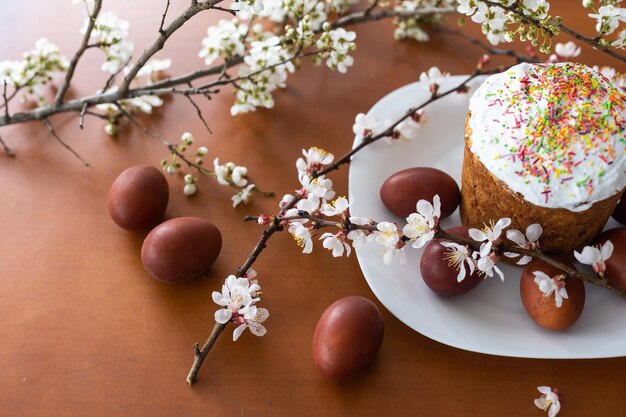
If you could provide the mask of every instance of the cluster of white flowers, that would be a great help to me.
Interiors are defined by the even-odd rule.
[[[218,158],[215,158],[213,162],[214,166],[214,172],[217,182],[222,185],[234,186],[241,189],[231,198],[234,207],[249,203],[252,197],[251,193],[256,189],[255,184],[249,184],[247,176],[248,174],[248,169],[244,166],[239,166],[231,162],[221,165]]]
[[[398,40],[410,39],[422,42],[430,40],[428,33],[423,28],[423,26],[440,23],[445,18],[439,13],[429,13],[425,14],[416,12],[427,9],[452,9],[457,5],[457,0],[395,0],[394,10],[398,15],[394,20],[395,27],[394,34],[394,38]]]
[[[382,134],[392,126],[391,120],[387,119],[381,121],[376,117],[361,113],[356,116],[353,126],[353,132],[359,141]],[[417,138],[421,125],[424,121],[424,110],[419,110],[414,112],[408,117],[404,119],[396,125],[390,135],[386,136],[388,142],[400,139],[402,140],[411,141]]]
[[[353,58],[349,55],[355,48],[356,33],[340,28],[333,29],[327,21],[329,11],[342,13],[348,10],[355,0],[334,0],[329,2],[310,0],[241,0],[232,4],[231,8],[238,11],[236,17],[231,20],[221,20],[215,25],[208,27],[207,35],[203,40],[199,56],[204,59],[206,65],[211,65],[218,59],[226,60],[243,57],[243,63],[239,67],[235,89],[235,102],[231,108],[231,116],[254,111],[258,108],[272,108],[274,104],[273,93],[276,89],[285,87],[288,75],[296,70],[293,60],[305,48],[310,48],[317,62],[325,58],[328,67],[344,74],[353,63]],[[258,17],[284,24],[284,33],[279,35],[266,31],[260,23],[246,23]]]
[[[249,29],[248,25],[241,23],[237,18],[230,20],[221,20],[214,26],[208,28],[207,36],[202,39],[202,48],[199,53],[199,57],[204,59],[205,65],[210,65],[219,58],[226,59],[230,59],[234,57],[243,55],[246,49],[245,40]]]
[[[355,41],[356,37],[356,32],[348,31],[342,28],[332,29],[329,23],[325,23],[323,32],[316,44],[318,49],[321,53],[321,58],[327,58],[326,63],[329,68],[335,69],[341,73],[346,73],[348,67],[353,66],[354,59],[348,54],[356,49]]]
[[[278,88],[285,88],[288,74],[295,71],[295,67],[291,61],[288,49],[283,46],[279,37],[272,36],[264,40],[250,42],[250,51],[244,58],[244,64],[239,69],[238,75],[241,79],[236,90],[236,102],[231,108],[231,116],[252,111],[259,107],[270,108],[274,107],[274,100],[271,93]]]
[[[221,292],[213,291],[212,298],[215,303],[222,307],[215,312],[215,321],[221,324],[225,324],[231,321],[238,325],[233,332],[233,341],[237,340],[246,328],[249,328],[252,333],[257,336],[262,336],[266,334],[266,329],[262,324],[269,316],[268,310],[264,308],[257,308],[256,303],[261,300],[259,296],[261,288],[256,278],[257,274],[255,270],[250,267],[244,276],[238,278],[233,275],[228,276],[223,284]]]
[[[96,20],[92,31],[89,38],[105,53],[105,62],[101,65],[101,70],[114,74],[123,69],[131,59],[133,51],[133,43],[127,40],[129,24],[126,20],[120,19],[114,11],[107,11],[99,15]],[[81,33],[85,34],[91,18],[85,18]]]
[[[5,84],[16,89],[26,88],[26,94],[33,94],[40,103],[44,103],[43,88],[51,79],[53,75],[67,70],[69,63],[67,59],[61,55],[58,47],[45,38],[41,38],[36,41],[34,50],[23,53],[23,59],[18,61],[0,61],[0,87]]]

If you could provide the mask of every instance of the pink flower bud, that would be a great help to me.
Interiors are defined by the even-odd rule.
[[[484,54],[479,60],[477,67],[478,69],[482,69],[487,65],[490,63],[490,57],[488,54]]]
[[[271,217],[265,214],[263,214],[258,217],[257,221],[259,225],[267,225],[269,222],[271,218]]]

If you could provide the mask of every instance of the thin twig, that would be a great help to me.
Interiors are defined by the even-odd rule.
[[[187,377],[187,383],[191,386],[196,380],[198,372],[210,350],[221,333],[225,328],[227,324],[221,324],[216,322],[212,331],[206,342],[205,342],[201,350],[198,344],[194,344],[194,362],[191,368]]]
[[[5,116],[8,120],[9,116],[9,108],[8,104],[9,100],[7,97],[7,82],[5,78],[3,81],[3,96],[4,104]]]
[[[210,133],[208,134],[213,134],[213,133],[204,117],[200,108],[190,95],[186,95],[186,97],[190,103],[195,109],[199,118],[208,132]],[[190,81],[187,85],[191,88],[193,88],[193,86]],[[209,96],[206,97],[209,99]]]
[[[12,158],[15,158],[15,153],[10,149],[1,136],[0,137],[0,144],[2,147],[6,155]]]
[[[81,130],[84,129],[84,117],[87,110],[87,103],[84,103],[84,104],[80,112],[79,121],[79,126]]]
[[[46,126],[54,138],[66,149],[71,153],[85,165],[85,167],[92,168],[92,166],[79,154],[70,146],[64,141],[60,137],[54,128],[52,124],[47,118],[43,118],[42,121]]]
[[[164,35],[163,27],[165,22],[166,16],[168,12],[170,5],[170,0],[167,0],[165,10],[162,16],[161,22],[159,27],[159,31],[158,32],[162,35]]]
[[[74,55],[68,67],[67,73],[55,99],[55,103],[57,106],[61,104],[67,91],[68,90],[77,65],[87,48],[89,39],[102,6],[102,0],[95,0],[93,11],[89,17],[89,21],[80,46]]]

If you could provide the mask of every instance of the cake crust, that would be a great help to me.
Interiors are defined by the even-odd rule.
[[[530,224],[539,223],[544,231],[539,242],[543,251],[571,257],[574,250],[590,243],[601,231],[621,197],[623,190],[608,198],[596,202],[587,210],[575,212],[566,209],[541,207],[524,200],[522,196],[514,192],[502,181],[494,176],[471,151],[471,130],[468,125],[469,113],[465,128],[465,145],[462,178],[460,213],[463,225],[480,229],[490,222],[506,217],[512,219],[511,228],[517,229],[523,232]]]

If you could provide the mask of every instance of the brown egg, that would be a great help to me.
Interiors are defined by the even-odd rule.
[[[382,316],[376,305],[366,298],[355,296],[348,296],[335,302],[327,308],[321,317],[316,327],[313,339],[313,356],[316,366],[325,376],[335,379],[344,379],[352,377],[366,369],[373,361],[382,343],[384,328]]]
[[[614,211],[612,215],[613,218],[619,222],[626,225],[626,191],[622,196]]]
[[[138,165],[129,168],[122,172],[113,183],[108,194],[108,209],[111,217],[118,226],[128,230],[141,230],[149,228],[159,223],[162,219],[168,203],[169,193],[168,183],[161,171],[149,165]]]
[[[446,173],[435,168],[423,167],[416,167],[400,171],[390,176],[382,185],[380,191],[380,197],[383,203],[391,212],[400,217],[406,218],[411,213],[416,212],[416,204],[420,199],[424,199],[432,203],[434,195],[438,194],[441,200],[441,209],[442,219],[451,215],[456,209],[460,200],[460,190],[454,179]]]
[[[144,241],[141,252],[142,265],[150,275],[159,280],[171,283],[183,282],[200,276],[208,270],[217,258],[221,250],[222,240],[220,232],[215,225],[201,218],[189,217],[182,217],[169,220],[154,228],[148,235]]]
[[[434,239],[425,247],[420,263],[420,270],[422,278],[428,287],[436,293],[442,296],[456,296],[464,294],[468,292],[480,284],[483,280],[476,269],[470,276],[469,268],[466,264],[462,265],[466,272],[465,278],[459,283],[457,278],[460,270],[451,264],[448,259],[449,249],[441,245],[442,239]],[[469,228],[464,226],[458,226],[445,230],[450,234],[461,237],[469,238],[468,232]]]
[[[569,298],[563,300],[561,307],[557,309],[554,292],[548,297],[539,289],[538,285],[534,282],[535,278],[534,271],[541,271],[551,277],[561,274],[561,270],[542,261],[538,260],[534,260],[527,265],[522,274],[520,281],[520,290],[522,303],[528,315],[538,324],[542,327],[551,330],[564,330],[572,326],[579,318],[583,311],[585,300],[585,290],[584,283],[577,279],[571,278],[567,279],[565,286]],[[566,262],[568,265],[573,267],[570,262]]]
[[[609,259],[605,261],[606,271],[606,277],[612,285],[626,292],[626,228],[616,228],[605,231],[598,237],[597,242],[603,244],[608,240],[610,240],[614,247],[613,253]]]

